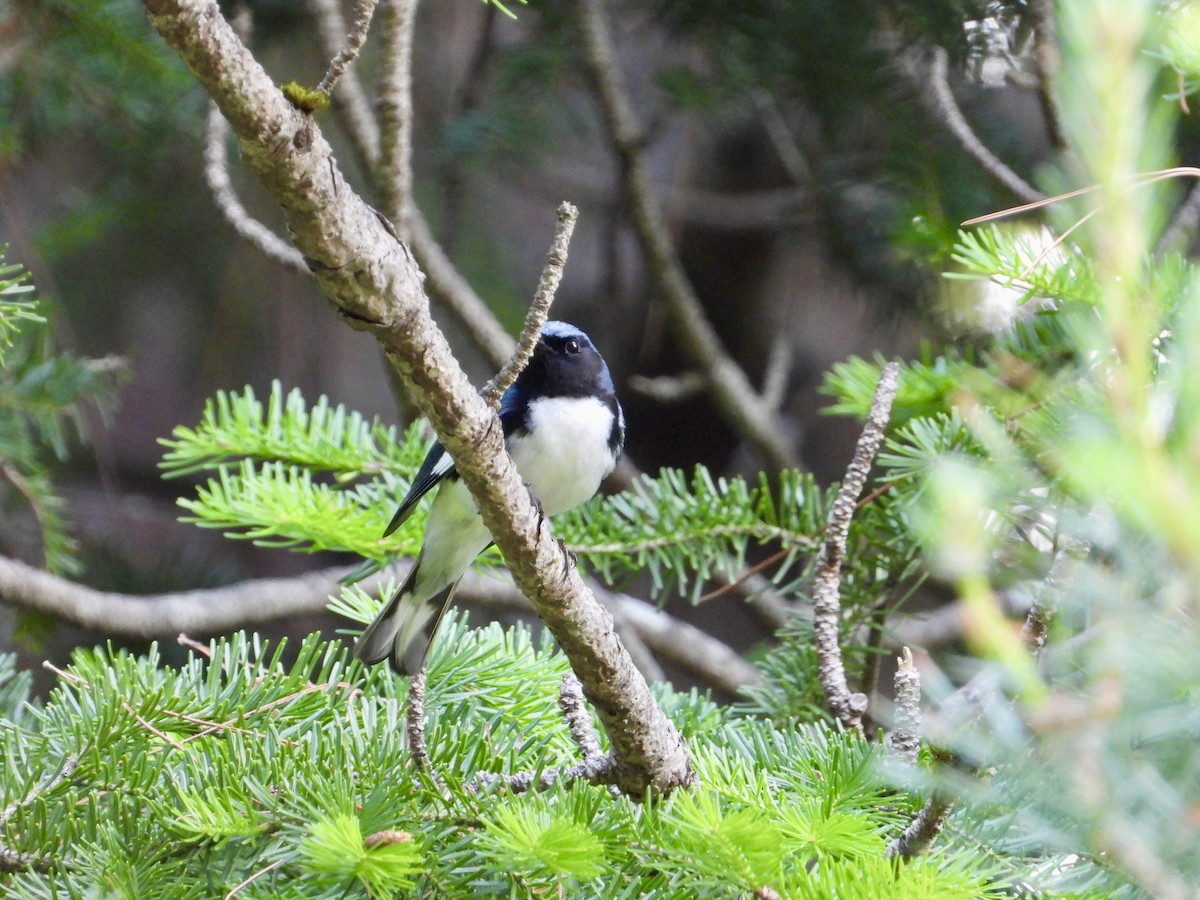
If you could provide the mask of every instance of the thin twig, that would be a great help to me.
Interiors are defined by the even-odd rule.
[[[708,389],[708,379],[703,373],[696,371],[688,371],[675,375],[668,375],[652,377],[633,375],[628,379],[627,384],[631,390],[661,403],[674,403],[690,399]]]
[[[562,278],[568,255],[569,245],[578,216],[577,207],[565,201],[558,206],[556,232],[546,259],[535,295],[527,313],[517,346],[510,359],[497,375],[490,380],[481,391],[481,395],[494,407],[498,407],[502,396],[516,379],[532,357]]]
[[[914,664],[911,651],[905,646],[899,658],[894,680],[895,703],[893,728],[888,738],[887,745],[889,754],[913,765],[917,764],[921,738],[921,681],[919,672]]]
[[[252,883],[258,878],[283,865],[290,860],[286,856],[262,868],[253,873],[237,885],[226,894],[224,900],[229,900],[235,896]]]
[[[432,772],[432,766],[425,739],[425,715],[424,711],[426,676],[426,671],[423,666],[410,679],[406,717],[406,730],[409,748],[415,768],[420,772]]]
[[[790,336],[784,331],[778,335],[771,345],[763,378],[761,395],[764,403],[772,410],[778,412],[781,408],[785,399],[789,376],[791,372],[793,359],[793,349]]]
[[[772,467],[796,468],[801,460],[785,434],[778,418],[757,393],[746,374],[728,352],[707,315],[671,243],[661,209],[654,198],[645,151],[645,138],[636,119],[618,63],[604,0],[584,0],[581,19],[586,59],[603,114],[610,140],[621,161],[624,186],[631,208],[634,225],[652,274],[665,301],[683,347],[700,369],[707,373],[712,394],[727,421],[766,456]]]
[[[953,806],[952,801],[935,794],[926,803],[913,821],[886,849],[885,856],[890,858],[899,856],[902,860],[908,860],[924,852],[941,831]]]
[[[958,105],[948,82],[948,55],[944,48],[935,45],[932,49],[928,71],[928,84],[932,108],[942,122],[959,143],[963,150],[977,162],[986,173],[1020,200],[1031,202],[1044,199],[1044,195],[1031,186],[996,156],[981,140],[967,121]]]
[[[205,179],[216,207],[237,234],[273,261],[289,269],[307,275],[311,274],[303,257],[292,245],[249,214],[234,191],[229,172],[226,145],[229,125],[215,103],[210,102],[208,106],[203,154]]]
[[[193,639],[185,633],[181,632],[176,639],[177,643],[181,646],[194,650],[210,660],[212,659],[212,651],[210,647]]]
[[[378,112],[381,140],[377,177],[383,212],[394,224],[401,242],[409,243],[411,239],[411,223],[413,206],[412,163],[413,105],[412,98],[412,52],[417,0],[383,0],[380,27],[384,51],[379,89]]]
[[[413,252],[426,275],[425,287],[432,298],[452,314],[490,364],[498,369],[508,362],[515,342],[478,294],[457,269],[437,240],[418,206],[413,201],[403,217]],[[334,96],[339,109],[344,108],[350,137],[362,166],[369,171],[376,172],[381,153],[380,128],[372,115],[370,103],[354,70],[349,70],[338,84]],[[337,0],[308,0],[313,9],[318,10],[319,34],[326,53],[346,28]]]
[[[378,161],[380,150],[379,128],[362,83],[353,69],[348,69],[335,85],[332,96],[335,111],[342,116],[343,124],[363,168],[369,171],[374,169]],[[316,23],[322,54],[331,59],[339,53],[340,44],[347,32],[347,28],[339,0],[308,0],[308,8]]]
[[[347,36],[345,46],[334,58],[316,90],[329,96],[340,78],[358,56],[366,39],[375,10],[379,0],[359,0],[356,9],[356,15],[352,30]]]
[[[571,782],[582,779],[597,785],[614,784],[615,770],[612,760],[606,756],[601,756],[564,768],[552,767],[536,772],[527,771],[510,774],[483,772],[476,773],[467,785],[468,790],[484,792],[496,789],[497,785],[502,785],[514,794],[524,793],[532,789],[546,790],[559,782]]]
[[[813,629],[819,664],[820,679],[831,711],[846,729],[858,729],[867,706],[867,696],[861,693],[851,693],[847,684],[840,643],[840,577],[851,521],[868,474],[883,440],[898,383],[899,363],[892,362],[885,366],[877,385],[867,420],[828,517],[823,544],[818,557],[813,592]]]
[[[567,673],[563,678],[560,689],[559,707],[563,714],[571,734],[585,761],[593,758],[604,756],[586,706],[581,683],[573,673]]]

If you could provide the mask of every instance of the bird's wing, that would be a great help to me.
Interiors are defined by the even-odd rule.
[[[422,497],[446,478],[457,473],[452,459],[439,442],[435,440],[415,476],[408,492],[384,533],[384,537],[393,533],[411,514]]]
[[[506,439],[515,432],[525,427],[528,408],[528,399],[515,383],[507,389],[501,399],[498,415],[502,425],[502,430]]]

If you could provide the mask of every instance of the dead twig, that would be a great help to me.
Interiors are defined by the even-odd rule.
[[[818,558],[813,593],[813,629],[819,664],[819,675],[830,710],[845,728],[858,730],[867,705],[867,695],[857,692],[851,693],[846,678],[840,643],[840,579],[851,521],[871,467],[883,441],[898,383],[899,363],[891,362],[884,368],[876,388],[867,420],[828,517],[824,539]]]

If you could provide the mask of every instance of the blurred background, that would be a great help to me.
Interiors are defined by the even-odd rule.
[[[1058,147],[1052,107],[1040,85],[1052,60],[1038,54],[1039,4],[1023,2],[816,0],[652,0],[611,5],[615,47],[644,140],[652,181],[679,258],[724,346],[758,387],[773,367],[783,389],[778,421],[798,461],[823,483],[840,478],[859,429],[855,421],[822,415],[821,376],[847,355],[907,356],[996,327],[973,296],[954,308],[941,280],[958,222],[1021,200],[965,143],[947,103],[996,159],[1031,183]],[[385,362],[371,337],[345,328],[310,280],[270,261],[235,235],[216,208],[202,172],[205,95],[151,29],[137,0],[10,0],[0,11],[0,243],[26,268],[50,313],[58,346],[80,356],[123,360],[115,408],[106,420],[94,414],[58,480],[80,547],[82,581],[101,588],[138,593],[229,583],[250,577],[294,573],[336,561],[268,550],[176,522],[186,483],[159,478],[160,438],[198,418],[206,397],[249,384],[265,396],[273,379],[389,422],[404,421]],[[416,200],[450,258],[514,335],[538,281],[560,201],[575,202],[581,215],[553,315],[587,329],[611,364],[629,423],[628,456],[643,471],[705,463],[717,474],[754,474],[773,464],[735,429],[704,392],[686,390],[694,366],[671,326],[633,225],[615,153],[583,58],[577,4],[542,0],[504,10],[473,0],[419,4],[413,64]],[[326,68],[310,4],[255,0],[251,46],[276,81],[315,85]],[[16,648],[30,666],[101,637],[0,608],[0,649]],[[16,492],[0,478],[0,553],[38,565],[36,525]],[[733,601],[676,611],[745,648],[769,633]],[[350,180],[370,197],[370,183],[335,110],[317,114]],[[280,214],[240,167],[233,153],[233,184],[250,214],[282,233]],[[492,368],[447,311],[433,308],[477,382]],[[355,68],[370,96],[378,74],[374,35]],[[325,618],[286,623],[295,633],[340,626]],[[673,399],[650,395],[646,384],[678,389]]]

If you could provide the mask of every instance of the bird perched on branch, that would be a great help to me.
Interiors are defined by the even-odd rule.
[[[625,424],[607,365],[587,334],[572,325],[551,320],[544,325],[539,341],[527,365],[501,399],[499,414],[508,450],[546,515],[556,515],[592,498],[603,479],[612,472],[623,449]],[[386,530],[385,537],[405,521],[425,494],[438,487],[427,520],[421,552],[403,585],[356,641],[353,655],[371,665],[388,658],[399,674],[414,674],[422,668],[430,644],[458,582],[472,562],[493,540],[452,460],[439,442],[434,443],[418,470],[409,491]]]

